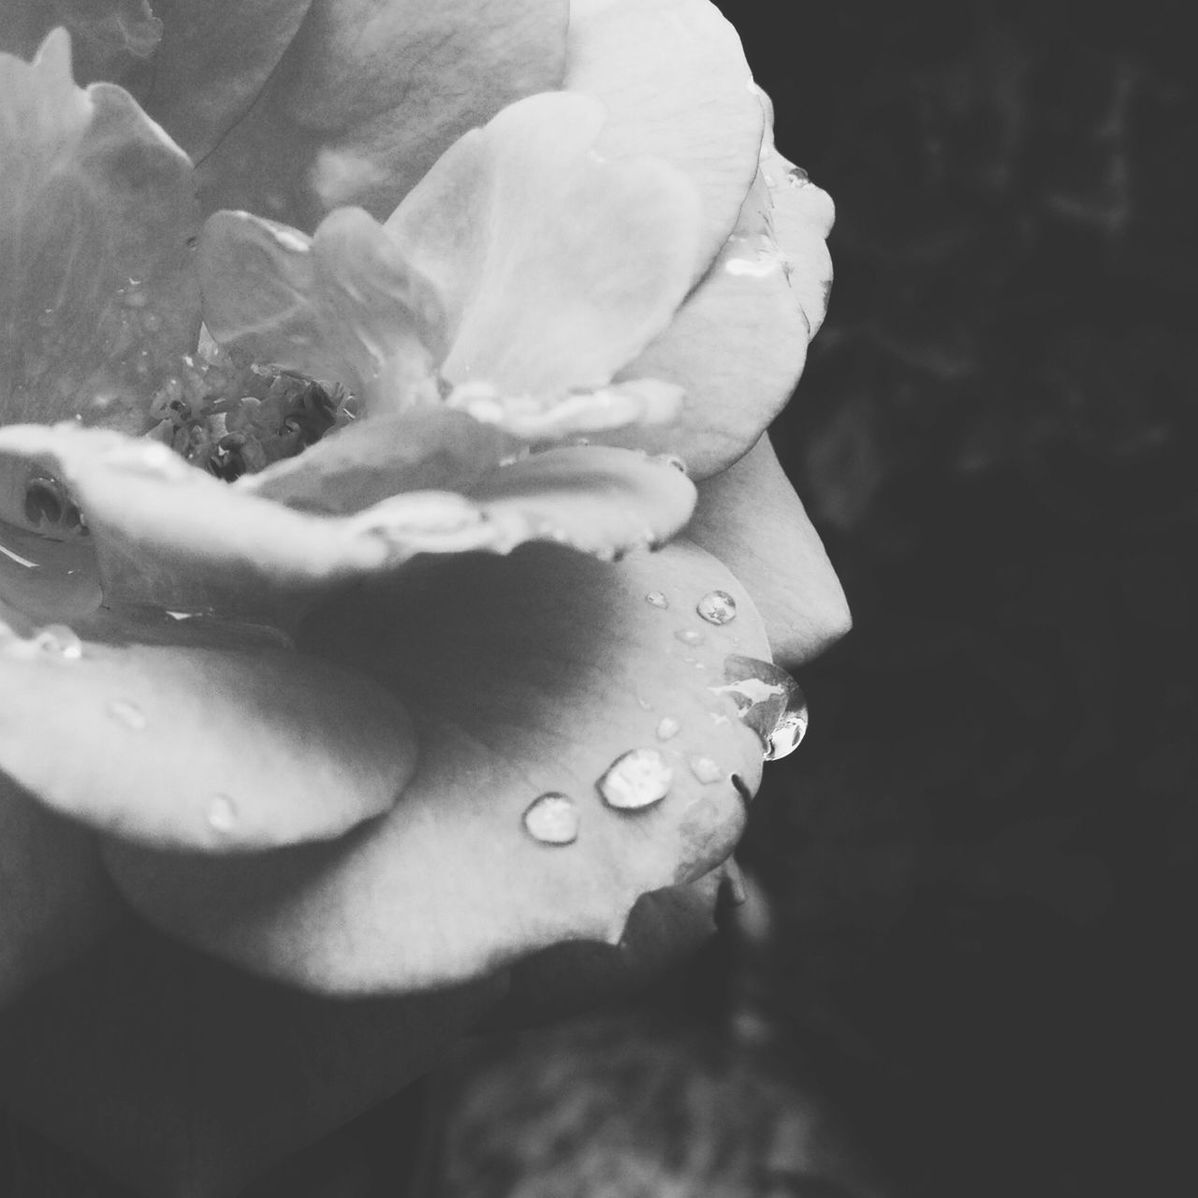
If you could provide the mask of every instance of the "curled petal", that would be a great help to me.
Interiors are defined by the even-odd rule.
[[[298,33],[249,112],[201,164],[201,196],[207,209],[232,208],[252,210],[310,231],[330,208],[357,204],[383,218],[458,136],[488,120],[508,103],[560,84],[563,70],[567,0],[332,0],[314,0]]]
[[[572,389],[603,386],[666,325],[690,284],[700,217],[698,194],[681,172],[653,158],[606,163],[592,149],[604,121],[603,105],[586,96],[557,93],[531,97],[505,109],[485,127],[460,138],[394,212],[385,225],[413,265],[435,283],[448,309],[451,347],[441,372],[451,383],[482,382],[512,394],[556,394]]]
[[[386,412],[437,398],[432,361],[441,356],[444,319],[438,300],[427,279],[413,269],[383,229],[363,210],[345,208],[328,215],[312,238],[244,212],[219,212],[208,219],[200,238],[198,265],[206,328],[226,347],[242,350],[252,358],[345,386],[362,400],[368,412]]]
[[[120,920],[125,908],[102,868],[93,836],[35,803],[4,774],[0,772],[0,1009],[25,988],[93,945]]]
[[[702,229],[692,264],[692,279],[703,273],[731,231],[756,170],[764,120],[736,31],[708,0],[571,0],[565,88],[600,98],[610,116],[595,149],[612,160],[649,153],[678,167],[696,186],[702,198]]]
[[[611,567],[548,547],[530,548],[512,559],[458,558],[349,603],[338,603],[308,625],[305,642],[363,670],[411,701],[422,745],[421,767],[399,803],[384,819],[334,845],[310,847],[240,862],[194,857],[169,859],[111,843],[110,866],[140,912],[163,927],[248,967],[316,989],[347,992],[406,991],[471,978],[563,939],[618,941],[640,894],[703,876],[726,858],[745,824],[744,799],[761,780],[761,744],[717,689],[728,654],[763,655],[767,650],[759,619],[743,589],[713,557],[680,543]],[[698,601],[715,589],[730,596],[740,614],[716,625],[698,615]]]
[[[739,458],[787,403],[803,371],[813,319],[822,320],[827,290],[820,281],[831,274],[823,239],[829,222],[788,220],[806,231],[795,243],[801,256],[789,258],[776,241],[771,193],[763,171],[746,200],[735,229],[710,270],[680,310],[668,329],[621,373],[621,377],[652,376],[680,384],[688,396],[676,426],[668,430],[638,429],[606,438],[611,442],[673,451],[683,457],[695,478],[709,477]],[[777,185],[789,205],[798,189],[783,181]],[[830,211],[826,193],[807,184],[811,198],[822,197]]]
[[[399,414],[359,420],[328,436],[296,457],[281,460],[259,473],[245,475],[233,485],[247,492],[298,508],[334,514],[354,513],[396,494],[420,490],[465,491],[495,469],[510,450],[510,442],[498,429],[446,407],[421,407]]]
[[[851,620],[846,598],[818,535],[780,464],[767,436],[731,468],[699,484],[700,500],[688,529],[688,537],[726,562],[751,592],[764,619],[773,656],[781,664],[799,665],[818,655],[850,630]]]
[[[465,384],[455,389],[446,400],[450,407],[467,413],[477,421],[527,442],[545,442],[635,426],[672,424],[682,410],[683,394],[681,387],[651,379],[639,379],[591,391],[578,391],[559,397],[510,396],[487,385]]]
[[[80,90],[71,79],[69,36],[58,29],[48,37],[32,64],[0,53],[0,259],[5,263],[0,285],[0,422],[23,420],[49,421],[80,413],[86,420],[142,432],[149,399],[193,346],[199,323],[198,295],[190,277],[188,241],[197,224],[188,159],[119,86],[101,82]]]
[[[323,999],[253,978],[139,928],[132,928],[108,949],[49,980],[28,1000],[9,1009],[0,1025],[0,1098],[18,1117],[87,1156],[142,1195],[240,1195],[248,1183],[268,1168],[392,1095],[437,1064],[446,1049],[472,1027],[503,991],[503,979],[396,999],[351,1001]]]
[[[48,807],[104,831],[161,847],[199,847],[216,852],[242,851],[335,836],[389,808],[413,772],[416,754],[411,725],[401,706],[378,687],[326,664],[293,652],[243,643],[234,648],[82,643],[61,632],[36,639],[7,638],[0,645],[0,768]]]
[[[460,494],[446,491],[411,491],[342,517],[300,512],[220,481],[189,466],[162,445],[68,425],[0,428],[0,453],[40,461],[69,487],[88,521],[105,590],[111,600],[266,615],[364,574],[394,571],[419,553],[508,552],[526,541],[547,539],[605,558],[669,538],[684,525],[694,507],[694,486],[673,468],[625,450],[589,447],[550,450],[500,467]]]

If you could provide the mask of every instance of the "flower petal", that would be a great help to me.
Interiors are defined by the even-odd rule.
[[[32,982],[58,968],[97,941],[118,922],[125,908],[102,868],[94,837],[36,804],[4,774],[0,772],[0,1009]]]
[[[335,836],[389,808],[415,769],[416,749],[410,722],[400,704],[376,686],[302,654],[269,647],[222,648],[140,644],[107,645],[53,633],[34,640],[8,636],[0,641],[0,767],[45,805],[101,830],[158,846],[236,852]]]
[[[592,150],[604,122],[602,105],[586,96],[555,93],[531,97],[503,110],[484,128],[464,136],[445,154],[386,222],[410,262],[434,281],[448,308],[452,346],[441,373],[452,383],[478,381],[512,393],[549,393],[603,385],[665,327],[690,285],[700,216],[697,192],[679,171],[651,158],[605,163]]]
[[[118,86],[101,82],[80,90],[71,79],[69,37],[60,29],[49,36],[33,64],[0,54],[0,259],[7,263],[0,281],[0,421],[48,421],[79,413],[88,420],[142,431],[149,398],[193,345],[198,328],[198,296],[190,280],[187,241],[196,225],[189,160]]]
[[[571,0],[565,88],[600,98],[610,115],[595,149],[612,160],[651,153],[682,170],[698,188],[703,202],[703,226],[692,267],[692,279],[703,273],[731,231],[757,168],[763,127],[762,109],[751,90],[752,80],[735,30],[708,0]]]
[[[245,116],[294,38],[313,0],[153,0],[154,13],[162,22],[162,40],[152,60],[152,79],[142,100],[148,112],[165,127],[196,161],[209,154],[237,120]]]
[[[813,319],[822,320],[826,290],[820,280],[831,275],[823,238],[831,218],[803,220],[795,211],[797,204],[806,204],[805,190],[825,216],[830,209],[830,199],[812,184],[800,189],[786,182],[776,184],[788,214],[786,226],[799,255],[791,262],[775,241],[770,189],[762,172],[749,195],[735,229],[707,275],[685,303],[669,328],[621,373],[620,377],[652,376],[681,385],[688,395],[678,422],[671,429],[636,429],[603,438],[610,442],[679,453],[695,478],[707,478],[736,460],[753,444],[790,398],[804,367]]]
[[[208,210],[235,208],[255,211],[310,231],[325,212],[337,206],[356,204],[383,218],[459,135],[486,121],[511,101],[559,85],[563,70],[567,0],[343,0],[314,0],[296,37],[248,114],[201,165],[202,197]]]
[[[256,474],[245,475],[233,485],[244,491],[301,509],[337,514],[354,513],[396,494],[419,490],[466,491],[499,465],[511,445],[499,430],[446,407],[420,407],[403,413],[360,420],[328,436],[296,457],[284,459]]]
[[[188,466],[161,444],[65,425],[0,428],[0,454],[40,461],[69,487],[87,520],[108,600],[283,618],[296,603],[364,574],[394,571],[419,553],[508,552],[525,541],[547,539],[605,558],[669,538],[684,525],[694,507],[694,485],[668,465],[625,450],[596,447],[557,448],[501,467],[462,492],[414,491],[380,502],[351,516],[337,517],[295,511]]]
[[[136,928],[107,950],[48,980],[29,999],[6,1011],[0,1026],[0,1096],[16,1116],[99,1163],[108,1173],[146,1195],[238,1195],[253,1177],[395,1093],[432,1067],[454,1041],[471,1028],[502,992],[502,980],[396,999],[351,1001],[323,999],[255,979]]]
[[[244,212],[219,212],[206,221],[199,246],[198,266],[206,327],[223,346],[244,351],[252,358],[317,378],[341,383],[364,402],[367,412],[386,412],[437,399],[432,357],[442,358],[444,318],[438,298],[425,276],[412,268],[383,228],[361,209],[344,208],[327,216],[312,238]]]
[[[59,25],[68,31],[74,51],[76,78],[83,82],[98,80],[123,81],[154,53],[162,37],[162,23],[151,10],[147,0],[5,0],[3,21],[0,25],[0,50],[27,60],[33,57],[50,31]]]
[[[699,484],[700,499],[686,535],[727,564],[750,591],[764,619],[774,659],[781,664],[799,665],[818,655],[850,630],[851,618],[843,590],[816,531],[778,461],[768,437],[763,437],[751,451],[727,470]]]
[[[728,654],[762,656],[767,650],[759,619],[740,585],[711,556],[679,544],[611,567],[551,548],[530,549],[511,559],[454,559],[351,605],[338,604],[308,631],[325,649],[411,698],[422,747],[420,771],[389,816],[338,843],[241,861],[155,856],[113,843],[108,858],[122,888],[147,918],[239,964],[317,989],[349,992],[402,991],[464,980],[563,939],[619,940],[635,900],[647,891],[699,877],[726,858],[744,826],[744,799],[761,779],[761,744],[718,683]],[[696,604],[715,588],[735,598],[740,615],[715,625],[699,617]],[[535,802],[548,795],[552,811]]]

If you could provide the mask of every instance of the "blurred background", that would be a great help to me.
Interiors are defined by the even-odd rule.
[[[1195,1191],[1192,1027],[1198,698],[1195,435],[1198,328],[1198,108],[1181,4],[842,0],[827,5],[725,0],[757,76],[777,104],[777,145],[837,199],[836,289],[797,396],[774,431],[784,462],[822,532],[855,610],[854,634],[804,674],[813,728],[800,752],[769,769],[742,853],[750,894],[709,948],[632,1007],[473,1050],[427,1085],[361,1121],[260,1195],[438,1195],[451,1198],[1033,1198],[1191,1194]],[[14,1193],[92,1195],[102,1190],[24,1138],[15,1154]],[[401,1127],[423,1127],[416,1181]]]

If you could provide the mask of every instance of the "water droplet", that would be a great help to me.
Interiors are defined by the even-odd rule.
[[[693,774],[701,783],[708,784],[714,783],[722,779],[724,775],[717,762],[709,757],[702,756],[691,758],[688,763]]]
[[[664,454],[656,455],[655,460],[676,470],[686,476],[689,476],[689,469],[684,459],[674,454]]]
[[[737,277],[764,278],[776,273],[781,269],[781,260],[776,257],[762,257],[755,260],[740,258],[730,258],[724,264],[724,268],[727,273]]]
[[[218,794],[210,801],[207,811],[207,820],[209,825],[215,832],[227,835],[235,830],[238,818],[237,810],[233,800],[226,795]]]
[[[676,719],[667,716],[662,718],[657,726],[656,735],[660,740],[667,740],[677,735],[681,727],[680,723]]]
[[[668,609],[669,605],[669,601],[665,594],[659,591],[649,591],[644,597],[646,602],[652,606],[661,609]]]
[[[83,655],[83,645],[77,634],[70,628],[64,625],[49,625],[38,631],[33,638],[34,646],[46,654],[70,661],[79,660]]]
[[[108,705],[108,714],[132,731],[140,731],[145,729],[148,722],[144,713],[138,706],[126,700],[115,700]]]
[[[554,845],[569,845],[577,839],[580,821],[578,809],[573,800],[565,794],[550,792],[537,797],[524,813],[523,822],[526,830],[536,840],[542,843]]]
[[[736,602],[733,596],[723,590],[713,590],[701,598],[696,608],[699,615],[708,622],[717,625],[723,625],[729,623],[736,618],[737,612]]]
[[[787,178],[788,185],[795,188],[800,188],[810,185],[810,179],[807,171],[800,166],[794,166],[788,171]]]
[[[748,657],[734,655],[725,658],[725,684],[709,688],[714,692],[729,696],[736,705],[741,720],[755,732],[762,741],[765,760],[775,760],[788,755],[796,749],[804,737],[808,724],[808,712],[804,695],[797,682],[785,671],[771,663]]]
[[[661,801],[668,793],[673,780],[673,772],[660,751],[653,749],[636,749],[624,754],[615,761],[596,784],[603,799],[609,806],[624,810],[642,809]]]
[[[675,632],[675,639],[688,646],[697,646],[703,643],[704,638],[702,633],[693,629],[681,629]]]

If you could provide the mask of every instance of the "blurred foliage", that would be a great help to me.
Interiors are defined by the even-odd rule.
[[[813,708],[812,733],[801,752],[771,773],[745,851],[779,910],[767,998],[801,1070],[819,1076],[904,1193],[973,1198],[1189,1192],[1196,1172],[1183,1151],[1192,1066],[1195,821],[1198,763],[1195,399],[1198,301],[1198,109],[1179,5],[991,4],[920,0],[899,7],[857,0],[803,8],[792,41],[780,45],[774,6],[728,1],[758,77],[777,102],[778,144],[837,199],[834,300],[795,400],[775,430],[786,464],[822,528],[855,610],[855,633],[803,678]]]

